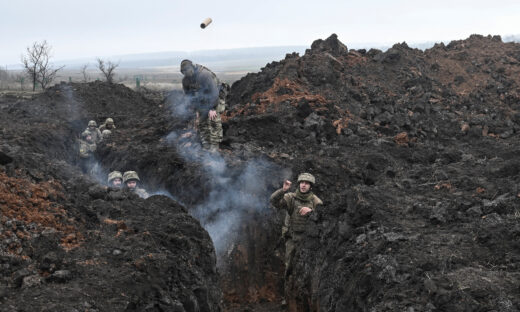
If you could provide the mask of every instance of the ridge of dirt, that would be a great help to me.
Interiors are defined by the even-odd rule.
[[[108,188],[104,185],[107,171],[94,176],[82,175],[78,167],[77,138],[91,118],[101,124],[107,116],[114,118],[119,131],[99,149],[101,159],[104,150],[146,152],[147,136],[161,130],[150,126],[149,121],[157,126],[156,116],[170,116],[160,101],[150,99],[123,86],[96,82],[87,84],[59,84],[28,100],[4,99],[0,108],[0,206],[2,215],[0,221],[0,263],[2,270],[0,281],[0,311],[221,311],[221,294],[214,247],[208,234],[183,206],[166,196],[157,195],[144,200],[127,191]],[[121,171],[140,169],[138,165],[122,161],[129,158],[122,154],[120,159],[112,159]],[[140,172],[143,182],[149,177],[145,172]],[[102,167],[103,172],[114,169]],[[169,155],[177,155],[172,149]]]
[[[181,105],[174,91],[165,99],[149,91],[138,93],[118,84],[60,84],[31,99],[2,98],[0,102],[0,184],[11,199],[9,207],[22,203],[26,209],[34,198],[67,225],[73,225],[81,244],[71,249],[62,248],[62,232],[36,228],[20,239],[12,229],[26,227],[23,216],[1,218],[1,234],[10,231],[15,234],[1,239],[4,247],[16,242],[16,251],[1,252],[0,311],[61,311],[163,311],[280,310],[284,284],[282,224],[284,215],[269,208],[268,194],[280,187],[284,178],[294,180],[299,172],[311,172],[318,181],[313,190],[324,202],[296,254],[297,260],[287,284],[288,311],[519,311],[518,295],[520,252],[520,215],[518,150],[520,126],[520,44],[502,42],[498,36],[474,36],[421,51],[401,43],[384,52],[377,50],[350,50],[334,36],[314,42],[302,57],[293,53],[234,83],[228,98],[230,108],[224,115],[225,140],[218,159],[205,159],[190,141],[191,122],[172,113],[172,106]],[[95,151],[100,170],[96,176],[81,175],[74,150],[78,135],[91,118],[100,123],[107,117],[113,117],[118,130]],[[144,200],[126,192],[104,187],[107,172],[137,170],[145,188],[156,195]],[[241,219],[223,220],[236,223],[229,241],[217,251],[208,233],[213,222],[243,206]],[[202,223],[194,217],[212,208]]]
[[[518,239],[520,202],[518,198],[519,166],[517,159],[520,107],[520,44],[502,42],[499,36],[473,35],[467,39],[437,45],[425,51],[409,48],[405,43],[397,44],[385,52],[377,50],[350,50],[333,35],[325,40],[316,40],[303,56],[289,53],[283,61],[270,63],[258,73],[250,74],[233,84],[229,98],[230,107],[226,126],[226,143],[233,151],[251,151],[264,154],[282,167],[291,168],[293,180],[299,172],[310,172],[318,178],[314,191],[324,202],[317,222],[309,228],[305,241],[299,247],[293,275],[287,282],[290,290],[289,311],[517,311],[520,307],[515,287],[520,277],[516,271],[520,257]],[[269,109],[257,109],[259,94],[279,89],[279,82],[289,80],[316,98],[324,98],[326,103],[318,108],[303,100],[289,106],[290,98],[270,97],[260,105]],[[283,259],[283,245],[273,250],[272,241],[263,246],[273,251],[254,265],[248,264],[249,274],[265,271],[265,263]],[[270,219],[281,230],[280,216]],[[287,176],[276,177],[278,188]],[[262,229],[263,225],[253,223],[249,227]],[[250,240],[256,242],[260,236],[253,236]]]

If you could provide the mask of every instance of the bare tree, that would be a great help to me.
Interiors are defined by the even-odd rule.
[[[84,65],[80,68],[80,73],[82,74],[83,78],[83,80],[82,81],[86,83],[87,82],[90,80],[90,76],[88,74],[87,69],[89,65],[88,63]]]
[[[97,59],[98,65],[98,69],[101,71],[105,78],[108,83],[113,83],[113,81],[115,74],[114,70],[119,66],[119,63],[114,63],[110,61],[105,62],[105,61],[100,58]]]
[[[58,71],[62,69],[64,66],[55,69],[49,62],[51,57],[51,53],[52,47],[44,40],[42,43],[34,42],[32,47],[27,47],[26,55],[22,55],[22,62],[24,66],[26,74],[31,78],[33,85],[33,92],[36,87],[36,83],[40,83],[44,90],[54,79]]]

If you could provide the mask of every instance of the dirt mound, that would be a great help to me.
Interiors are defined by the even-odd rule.
[[[0,278],[0,291],[1,311],[220,311],[222,298],[216,267],[215,250],[208,234],[183,206],[169,198],[159,195],[143,200],[128,192],[104,187],[105,173],[112,168],[101,168],[99,175],[83,176],[77,168],[77,137],[85,128],[88,120],[93,119],[100,123],[107,117],[114,118],[119,131],[100,148],[100,153],[109,149],[118,150],[120,143],[125,151],[143,150],[149,140],[159,141],[161,134],[151,139],[145,137],[161,131],[157,126],[163,119],[157,116],[171,116],[161,103],[119,85],[91,83],[58,85],[31,100],[7,100],[2,104],[0,136],[0,205],[1,209],[0,236],[1,243],[0,260],[3,274]],[[133,159],[123,154],[117,165],[120,170],[135,170],[137,166],[122,159]],[[145,172],[141,177],[145,181],[148,176]]]
[[[517,311],[520,307],[518,296],[519,230],[518,161],[520,45],[478,35],[422,51],[398,43],[387,51],[350,50],[334,36],[316,41],[304,55],[288,54],[283,61],[270,63],[260,73],[250,74],[233,84],[228,100],[231,107],[224,116],[225,139],[220,155],[205,154],[193,140],[193,124],[177,113],[183,99],[174,91],[165,98],[148,90],[140,94],[123,86],[100,83],[58,85],[31,100],[4,98],[0,101],[0,178],[2,214],[0,233],[2,241],[0,289],[1,310],[160,311],[279,310],[283,287],[283,241],[280,234],[284,216],[268,208],[268,196],[287,178],[294,179],[300,171],[311,172],[318,179],[313,191],[325,202],[314,226],[309,228],[297,252],[297,262],[287,284],[290,290],[289,311]],[[118,129],[97,148],[97,172],[87,177],[77,169],[76,139],[91,118],[99,123],[112,116]],[[145,188],[156,196],[144,200],[126,192],[103,187],[108,171],[137,170]]]
[[[304,56],[289,54],[283,61],[270,63],[259,73],[249,75],[232,85],[226,131],[226,144],[235,151],[262,153],[283,167],[292,168],[293,179],[298,172],[308,171],[318,176],[315,191],[325,202],[319,221],[309,231],[297,254],[299,261],[288,283],[292,294],[288,299],[290,311],[397,311],[450,311],[487,310],[516,311],[520,306],[516,290],[520,275],[516,272],[520,255],[518,242],[520,203],[517,194],[519,164],[515,157],[518,152],[520,71],[520,44],[502,42],[500,37],[474,35],[465,40],[436,45],[425,51],[409,48],[405,43],[397,44],[385,52],[377,50],[348,50],[334,35],[327,39],[316,41]],[[265,265],[283,249],[272,250],[272,242],[266,242],[265,249],[271,248],[271,256],[248,265],[249,272],[265,270]],[[252,241],[262,241],[260,236],[253,236]]]

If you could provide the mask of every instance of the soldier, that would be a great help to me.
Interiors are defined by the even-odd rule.
[[[104,130],[112,130],[116,129],[115,125],[114,124],[114,120],[111,118],[107,118],[104,124],[102,124],[99,128],[99,129],[102,133]]]
[[[113,171],[109,173],[108,178],[108,185],[109,187],[118,188],[122,188],[122,183],[123,175],[118,171]]]
[[[283,183],[283,187],[274,192],[270,198],[271,205],[277,209],[284,209],[288,212],[289,218],[288,230],[286,235],[285,252],[285,277],[286,285],[294,263],[294,257],[297,245],[302,241],[304,237],[303,233],[309,224],[308,218],[315,213],[318,206],[324,204],[311,190],[315,182],[314,176],[308,173],[301,173],[298,177],[297,183],[298,183],[296,192],[288,192],[292,183],[288,179]]]
[[[102,134],[102,139],[104,140],[108,140],[110,137],[112,133],[111,130],[108,130],[106,129],[102,131],[101,136]]]
[[[191,97],[191,104],[197,113],[199,121],[199,135],[203,148],[213,152],[218,152],[219,144],[223,138],[223,132],[220,114],[225,110],[225,98],[227,89],[221,85],[215,74],[210,70],[203,66],[198,64],[194,64],[189,60],[183,60],[181,63],[181,72],[184,76],[182,82],[184,93]]]
[[[137,186],[138,181],[140,185],[140,180],[137,173],[134,171],[126,171],[123,175],[123,183],[125,184],[125,188],[132,192],[133,192],[140,196],[140,197],[145,199],[149,197],[149,194],[143,189]]]
[[[94,153],[97,147],[96,143],[93,141],[91,131],[84,131],[82,134],[82,138],[79,142],[79,146],[80,166],[83,173],[88,173],[91,169],[93,165],[94,161]]]
[[[93,142],[97,144],[98,143],[102,140],[102,135],[99,129],[97,128],[97,124],[94,120],[90,120],[88,123],[88,128],[87,126],[86,132],[87,130],[91,133]]]

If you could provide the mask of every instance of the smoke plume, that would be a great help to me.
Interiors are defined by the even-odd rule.
[[[255,213],[268,211],[269,207],[268,199],[273,188],[273,179],[281,185],[282,180],[278,181],[281,171],[286,177],[288,173],[280,170],[278,166],[264,159],[252,159],[244,162],[228,157],[224,157],[219,153],[211,153],[203,149],[194,130],[185,129],[171,132],[167,137],[167,142],[176,147],[177,151],[186,162],[195,163],[202,168],[210,186],[209,194],[204,202],[190,209],[193,216],[197,218],[209,233],[218,253],[225,251],[233,242],[241,224]],[[170,98],[170,106],[175,117],[180,118],[187,118],[190,105],[196,98],[178,95]]]

